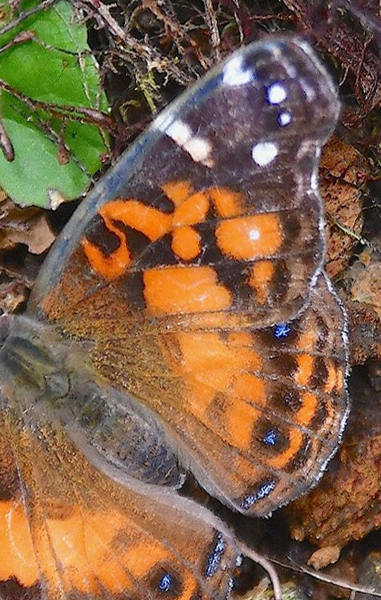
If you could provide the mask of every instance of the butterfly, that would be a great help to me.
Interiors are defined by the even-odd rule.
[[[334,128],[339,109],[336,91],[326,72],[306,42],[292,38],[270,38],[237,51],[165,110],[80,205],[47,257],[23,316],[2,315],[0,330],[1,407],[0,498],[0,590],[5,598],[80,599],[124,598],[133,600],[161,598],[188,600],[225,598],[231,590],[233,573],[242,553],[233,533],[207,509],[177,493],[189,471],[210,494],[245,515],[265,516],[315,485],[338,445],[347,415],[345,313],[323,269],[325,250],[323,207],[318,191],[317,172],[321,147]]]

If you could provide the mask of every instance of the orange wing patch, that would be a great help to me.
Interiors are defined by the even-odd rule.
[[[248,283],[255,290],[256,294],[256,299],[259,304],[265,304],[269,296],[270,286],[271,280],[273,276],[275,268],[273,263],[267,260],[265,261],[261,261],[257,263],[252,267],[251,272]]]
[[[152,241],[161,237],[170,230],[171,218],[157,209],[146,206],[139,202],[134,200],[125,201],[121,200],[115,200],[107,203],[100,208],[99,213],[109,231],[116,235],[119,241],[119,248],[107,256],[94,244],[85,238],[81,241],[83,250],[89,261],[94,271],[107,280],[112,280],[122,275],[131,265],[131,255],[125,235],[115,223],[119,221],[125,225],[138,229]]]
[[[98,213],[108,231],[118,238],[118,248],[107,255],[96,244],[85,237],[81,242],[83,250],[94,272],[108,281],[118,278],[132,266],[132,256],[126,233],[118,227],[118,222],[145,235],[151,243],[171,232],[173,238],[171,248],[175,255],[181,260],[188,261],[196,258],[201,251],[199,234],[190,226],[205,223],[209,209],[213,205],[222,218],[236,216],[244,211],[243,195],[224,188],[211,188],[196,192],[188,181],[174,181],[164,184],[162,188],[167,198],[173,203],[174,209],[171,214],[164,213],[158,209],[148,206],[136,199],[118,199],[107,202],[100,208]],[[258,232],[261,227],[261,235],[269,236],[268,230],[275,227],[275,223],[271,223],[263,217],[253,217]],[[219,236],[221,240],[221,249],[224,250],[225,236],[234,233],[235,239],[239,233],[237,228],[242,228],[242,224],[235,221],[226,224],[227,228],[233,228],[235,232],[221,230]],[[252,229],[255,225],[250,222],[248,226]],[[276,245],[275,236],[272,245]]]
[[[293,460],[302,447],[304,439],[304,436],[301,431],[293,427],[287,428],[288,434],[288,443],[286,449],[282,452],[277,453],[276,456],[268,458],[268,466],[278,470],[285,468],[289,462]]]
[[[226,310],[231,305],[231,295],[227,288],[220,284],[212,267],[193,267],[154,269],[145,271],[143,275],[145,286],[144,295],[148,309],[153,315],[166,314],[174,315],[179,314]]]
[[[241,215],[245,210],[245,202],[242,193],[230,190],[231,189],[220,187],[222,188],[210,188],[208,192],[221,218],[229,218]]]
[[[171,247],[173,252],[181,259],[187,261],[194,259],[198,256],[201,251],[201,237],[191,226],[187,226],[177,228],[173,232],[173,237]]]
[[[298,385],[306,387],[309,383],[310,379],[314,372],[314,357],[308,354],[298,354],[297,359],[298,369],[294,377],[295,381]]]
[[[251,260],[259,258],[263,256],[271,256],[275,254],[280,247],[282,242],[282,234],[279,219],[275,214],[261,215],[249,216],[222,221],[218,226],[216,232],[218,247],[228,256],[240,260]]]
[[[14,577],[23,585],[27,587],[34,585],[38,580],[38,572],[33,544],[28,522],[25,513],[21,510],[19,506],[14,506],[11,501],[6,502],[4,501],[0,503],[0,530],[2,533],[0,548],[0,580],[5,581]]]
[[[10,502],[0,502],[0,529],[3,533],[0,548],[0,579],[5,580],[15,577],[22,586],[28,587],[38,584],[41,572],[50,584],[57,579],[57,562],[61,565],[63,576],[67,589],[74,589],[81,593],[98,593],[102,585],[112,593],[121,593],[128,589],[133,589],[133,582],[121,565],[129,562],[131,571],[138,575],[140,561],[136,559],[136,548],[131,550],[132,554],[119,557],[116,561],[112,551],[112,540],[125,525],[123,516],[115,511],[90,513],[79,507],[75,507],[69,517],[64,519],[47,519],[37,535],[37,539],[32,539],[29,520],[21,507]],[[152,549],[148,546],[144,555],[146,562]],[[157,555],[151,557],[153,561],[157,561]],[[65,574],[71,577],[65,582]]]
[[[305,392],[301,394],[301,405],[295,416],[296,423],[307,428],[315,416],[318,408],[319,400],[317,396],[311,392]]]

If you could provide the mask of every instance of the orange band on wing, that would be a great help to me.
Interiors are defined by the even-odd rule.
[[[210,374],[215,369],[221,368],[227,373],[236,375],[246,371],[251,371],[260,370],[261,366],[261,360],[259,355],[250,347],[239,345],[237,342],[240,335],[234,333],[225,340],[220,337],[218,333],[208,332],[188,331],[190,332],[177,332],[176,338],[181,354],[181,360],[184,373],[193,371],[198,374],[204,371]]]
[[[268,459],[268,465],[277,469],[281,469],[285,467],[290,460],[294,459],[300,449],[301,449],[304,438],[303,434],[295,428],[291,428],[289,434],[289,444],[287,448],[282,452],[278,454],[274,457]]]
[[[186,267],[184,268],[170,268],[146,270],[143,274],[143,278],[145,286],[144,295],[148,310],[154,314],[175,314],[227,310],[231,304],[231,294],[225,287],[218,282],[215,271],[210,267]]]
[[[318,336],[318,332],[312,328],[308,323],[306,326],[306,330],[300,332],[297,341],[297,349],[303,352],[312,352],[316,349],[316,345]]]
[[[303,386],[307,386],[309,382],[310,378],[314,371],[314,357],[308,354],[301,354],[296,357],[298,368],[294,376],[294,379],[297,384]]]
[[[308,426],[313,418],[316,416],[318,403],[318,399],[312,392],[306,392],[301,395],[301,407],[298,411],[296,416],[296,420],[299,425],[304,426]]]
[[[232,404],[226,408],[225,412],[226,424],[226,434],[231,444],[243,451],[249,451],[253,438],[253,431],[255,431],[255,425],[257,421],[261,416],[260,412],[256,410],[250,405],[236,398]]]
[[[108,228],[113,231],[116,229],[114,222],[120,222],[144,234],[152,241],[156,240],[169,231],[171,224],[171,216],[166,214],[155,208],[146,205],[136,200],[117,200],[109,202],[102,206],[99,213],[103,218]]]
[[[271,280],[274,274],[275,269],[274,264],[270,261],[260,261],[253,266],[248,283],[256,293],[256,301],[260,304],[265,304],[268,298],[270,292],[270,288],[269,290]]]
[[[144,234],[152,241],[161,237],[171,229],[171,216],[166,214],[159,210],[145,205],[135,200],[117,200],[106,203],[99,211],[99,215],[103,218],[105,226],[119,239],[119,248],[107,256],[99,247],[85,238],[82,242],[83,250],[95,272],[107,280],[112,280],[122,275],[131,264],[131,257],[124,232],[115,224],[119,222]]]
[[[98,246],[90,242],[85,238],[81,241],[82,249],[88,260],[93,271],[105,279],[110,281],[118,277],[124,273],[131,263],[131,257],[123,234],[119,231],[115,232],[120,242],[119,248],[111,253],[110,255],[105,255]]]
[[[266,408],[267,404],[266,388],[263,380],[253,374],[247,373],[241,373],[236,376],[234,384],[232,388],[232,393],[236,396],[241,398],[246,401],[247,401],[256,406]]]

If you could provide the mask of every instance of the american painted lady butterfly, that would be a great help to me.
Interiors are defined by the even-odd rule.
[[[347,413],[345,315],[322,268],[325,255],[323,208],[316,181],[320,148],[335,126],[339,104],[331,81],[307,44],[294,38],[274,39],[252,44],[233,55],[165,111],[91,193],[72,218],[46,260],[24,316],[2,316],[1,329],[0,576],[2,597],[61,599],[87,598],[174,599],[226,598],[240,551],[234,537],[212,513],[176,493],[189,469],[206,490],[228,506],[247,515],[266,515],[314,486],[338,444]]]

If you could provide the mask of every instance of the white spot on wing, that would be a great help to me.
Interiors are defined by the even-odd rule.
[[[280,126],[284,126],[288,125],[291,121],[291,114],[285,110],[278,115],[278,120],[277,118],[278,123]]]
[[[192,132],[189,126],[185,123],[179,120],[175,120],[164,132],[178,144],[178,145],[183,146],[192,138]]]
[[[255,145],[252,150],[252,157],[255,163],[259,166],[265,166],[269,164],[274,160],[278,153],[278,148],[276,144],[272,142],[262,142]]]
[[[250,240],[255,241],[259,239],[260,237],[260,231],[257,229],[254,228],[250,230],[249,235]]]
[[[287,91],[284,85],[277,83],[272,84],[267,90],[267,96],[269,104],[277,105],[282,103],[286,99],[287,95]]]
[[[206,139],[201,138],[195,136],[183,145],[184,149],[189,153],[195,162],[199,162],[207,166],[211,167],[215,164],[211,156],[212,146],[210,142]]]
[[[242,57],[238,55],[232,57],[225,65],[223,69],[223,84],[231,86],[239,86],[247,84],[253,80],[253,74],[252,70],[248,68],[244,69],[242,62]]]
[[[214,161],[211,155],[212,153],[212,145],[210,141],[199,136],[194,135],[189,125],[180,120],[176,120],[168,126],[164,132],[183,149],[191,156],[194,161],[206,165],[204,166],[213,167],[214,165]]]

